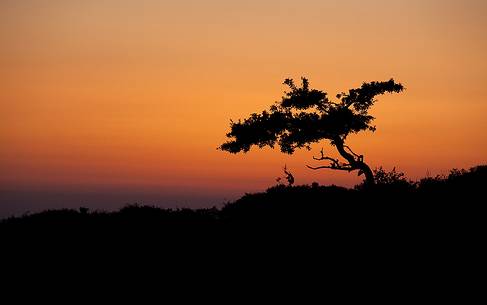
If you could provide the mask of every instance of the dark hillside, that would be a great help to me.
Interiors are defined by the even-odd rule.
[[[303,278],[313,282],[323,280],[339,283],[353,281],[362,287],[382,283],[373,289],[392,291],[409,290],[410,285],[421,286],[430,291],[434,285],[438,287],[474,287],[478,284],[472,275],[479,272],[480,262],[484,260],[485,220],[485,197],[487,166],[480,166],[467,171],[453,171],[449,176],[424,179],[418,182],[410,182],[399,174],[382,172],[374,188],[360,186],[350,189],[333,186],[306,185],[300,186],[275,186],[262,193],[248,194],[221,209],[169,210],[146,206],[127,206],[116,212],[91,212],[85,209],[50,211],[2,220],[0,227],[1,252],[7,268],[12,268],[15,276],[28,274],[47,275],[56,272],[62,279],[84,274],[90,278],[95,274],[105,274],[108,278],[125,279],[126,272],[135,272],[144,276],[130,278],[137,281],[150,273],[171,282],[176,278],[183,287],[191,279],[198,279],[196,285],[208,281],[208,276],[219,274],[221,280],[240,278],[243,274],[267,287],[267,279],[299,282]]]
[[[476,220],[483,219],[487,181],[487,166],[479,166],[468,170],[454,170],[446,177],[425,178],[418,182],[409,181],[396,172],[376,171],[377,185],[373,187],[357,186],[354,190],[335,186],[306,185],[296,186],[277,185],[262,193],[247,194],[234,202],[227,203],[222,209],[174,210],[134,205],[125,207],[116,212],[91,212],[86,209],[45,211],[40,213],[4,219],[0,226],[2,235],[40,235],[51,238],[68,234],[93,238],[106,238],[144,234],[156,237],[173,238],[180,236],[195,236],[209,234],[213,239],[228,234],[231,230],[246,231],[267,229],[298,232],[312,227],[319,232],[334,232],[338,235],[345,234],[359,234],[369,232],[376,234],[416,233],[437,230],[459,232],[481,224]]]

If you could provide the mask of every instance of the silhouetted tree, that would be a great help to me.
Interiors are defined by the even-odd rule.
[[[391,79],[388,81],[363,83],[361,87],[344,92],[336,95],[337,101],[331,101],[326,92],[309,88],[309,81],[303,77],[301,87],[297,87],[292,79],[287,79],[283,82],[291,89],[283,96],[281,101],[271,106],[269,111],[264,111],[260,114],[254,113],[242,121],[235,122],[231,121],[231,129],[227,136],[230,140],[220,146],[219,149],[232,153],[247,152],[254,145],[260,147],[269,146],[273,148],[277,142],[282,152],[292,154],[295,149],[304,148],[310,149],[310,144],[325,139],[329,140],[346,162],[341,162],[337,159],[327,156],[321,150],[321,156],[313,159],[330,161],[329,165],[308,168],[314,169],[329,168],[329,169],[350,171],[359,170],[358,175],[365,174],[366,184],[374,184],[374,176],[372,170],[364,161],[363,155],[356,154],[344,143],[349,134],[366,130],[375,131],[375,126],[371,125],[374,118],[367,111],[376,101],[375,97],[387,93],[400,93],[405,87]]]

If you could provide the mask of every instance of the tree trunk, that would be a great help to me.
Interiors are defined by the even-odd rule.
[[[353,155],[346,151],[344,147],[344,142],[342,139],[338,138],[333,140],[333,142],[341,156],[348,161],[349,164],[355,169],[361,170],[365,176],[365,184],[368,185],[374,185],[375,183],[375,179],[372,171],[368,165],[361,160],[359,160]]]

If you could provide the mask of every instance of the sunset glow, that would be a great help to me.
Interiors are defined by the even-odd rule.
[[[198,207],[220,205],[247,192],[263,190],[275,183],[285,164],[293,172],[297,184],[312,183],[353,186],[362,180],[354,174],[330,171],[311,171],[304,165],[317,163],[311,159],[323,147],[336,157],[336,152],[325,142],[289,156],[272,149],[253,149],[249,153],[233,155],[215,149],[224,142],[229,122],[266,109],[283,95],[285,77],[308,77],[312,87],[326,91],[331,95],[359,86],[365,81],[396,79],[407,88],[402,94],[380,96],[372,111],[378,131],[351,136],[349,145],[365,156],[371,167],[397,168],[413,179],[428,175],[445,174],[452,168],[467,168],[486,162],[487,152],[487,2],[479,0],[345,1],[312,0],[298,1],[226,1],[220,0],[194,1],[117,0],[89,1],[15,1],[7,0],[0,4],[0,215],[59,206],[68,197],[70,207],[85,205],[102,209],[116,208],[137,201],[169,207],[180,206]],[[44,206],[28,205],[33,197]]]

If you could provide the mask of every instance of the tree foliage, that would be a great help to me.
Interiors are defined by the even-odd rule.
[[[254,145],[261,148],[265,146],[273,147],[278,144],[282,152],[292,154],[296,148],[308,148],[311,143],[318,142],[323,139],[335,140],[340,137],[343,141],[350,134],[366,130],[375,131],[375,126],[371,124],[374,119],[368,112],[369,108],[376,102],[375,96],[386,93],[401,92],[404,87],[392,79],[388,81],[364,83],[361,87],[337,94],[337,102],[330,100],[326,92],[315,89],[310,89],[309,82],[306,78],[302,78],[301,86],[297,87],[292,79],[287,79],[283,82],[291,89],[282,96],[282,100],[259,114],[254,112],[249,118],[230,123],[230,132],[226,134],[230,140],[220,146],[220,149],[233,153],[246,152]]]
[[[332,162],[330,166],[320,167],[347,170],[359,169],[372,175],[370,168],[363,163],[363,157],[355,154],[344,142],[349,134],[367,130],[375,131],[375,127],[372,123],[375,118],[367,112],[376,101],[376,96],[388,93],[399,93],[404,89],[403,85],[391,79],[387,81],[363,83],[361,87],[337,94],[335,100],[330,99],[326,92],[310,88],[308,79],[302,77],[300,86],[296,85],[293,79],[286,79],[283,84],[289,87],[280,101],[271,106],[269,110],[265,110],[260,113],[254,113],[244,120],[231,121],[230,130],[226,135],[229,140],[221,145],[220,149],[231,153],[248,152],[254,145],[260,148],[267,146],[273,147],[277,144],[283,153],[292,154],[296,149],[303,148],[310,149],[310,145],[325,139],[330,140],[332,145],[336,146],[340,154],[346,159],[348,163],[340,163],[335,159],[323,156],[318,160],[328,160]]]

